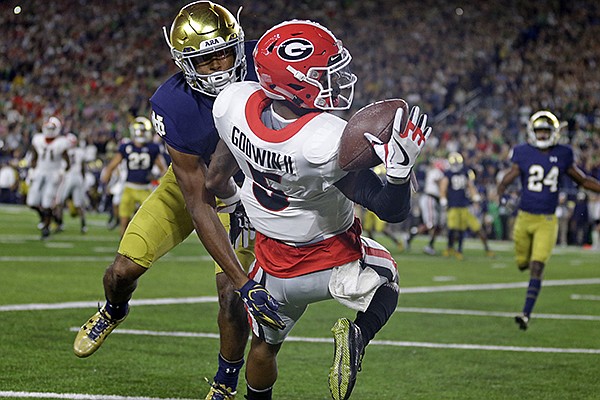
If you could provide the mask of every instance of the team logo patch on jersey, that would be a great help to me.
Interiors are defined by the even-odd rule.
[[[286,61],[295,62],[304,60],[308,58],[313,54],[314,50],[314,45],[309,41],[303,38],[293,38],[285,41],[278,47],[277,52],[278,56],[282,59]]]

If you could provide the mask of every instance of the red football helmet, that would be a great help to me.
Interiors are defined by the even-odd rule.
[[[352,103],[357,77],[350,72],[349,65],[352,58],[348,50],[343,47],[341,42],[326,28],[315,22],[303,20],[291,20],[277,25],[266,32],[259,40],[253,53],[257,75],[262,88],[270,98],[290,101],[300,108],[328,110],[342,110],[349,109]]]

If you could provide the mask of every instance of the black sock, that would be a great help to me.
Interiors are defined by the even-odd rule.
[[[370,303],[369,307],[363,312],[358,312],[357,316],[354,322],[361,330],[365,345],[374,338],[376,333],[382,328],[389,319],[397,307],[399,292],[398,284],[392,283],[387,283],[378,288]]]
[[[123,318],[127,315],[128,311],[128,302],[120,304],[113,304],[109,301],[107,299],[105,307],[107,312],[111,318],[115,320],[119,320]]]
[[[256,390],[247,385],[247,392],[246,399],[249,400],[271,400],[272,398],[272,387],[271,387],[267,389],[260,390]]]

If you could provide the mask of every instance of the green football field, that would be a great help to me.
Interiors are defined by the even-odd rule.
[[[89,215],[89,233],[80,235],[78,220],[65,216],[66,230],[41,242],[35,213],[24,207],[2,205],[0,209],[0,398],[109,399],[203,399],[208,389],[204,377],[211,379],[216,369],[218,348],[216,317],[217,305],[212,262],[194,235],[153,266],[141,279],[127,320],[112,333],[99,351],[88,359],[78,359],[71,350],[76,331],[103,300],[102,273],[114,257],[119,232],[106,230],[106,215]],[[478,241],[467,241],[464,261],[422,254],[423,241],[416,240],[411,251],[395,254],[401,278],[401,295],[396,313],[368,347],[352,399],[600,399],[600,253],[573,247],[556,248],[547,268],[543,287],[527,332],[519,330],[513,319],[523,305],[528,277],[514,266],[511,242],[491,242],[496,258],[486,258]],[[279,378],[274,390],[274,399],[329,399],[327,376],[333,349],[330,329],[338,317],[354,318],[351,311],[332,301],[313,304],[282,348],[279,357]],[[239,400],[246,391],[241,375]],[[436,244],[439,251],[445,244],[444,238]],[[381,238],[381,243],[391,246],[391,242]]]

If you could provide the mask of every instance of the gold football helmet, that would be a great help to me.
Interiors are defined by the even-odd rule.
[[[560,136],[560,129],[566,125],[566,123],[561,124],[556,116],[552,113],[548,111],[543,110],[535,113],[530,117],[527,128],[528,142],[533,146],[541,149],[545,149],[553,146],[557,144]]]
[[[129,126],[131,140],[139,144],[144,144],[150,142],[152,139],[153,134],[151,121],[145,117],[141,116],[136,118]]]
[[[182,8],[174,20],[168,33],[166,27],[163,28],[164,35],[175,63],[183,72],[187,82],[192,89],[214,97],[230,83],[243,80],[246,74],[247,68],[244,47],[244,33],[236,18],[225,8],[209,1],[198,1],[189,4]],[[228,56],[234,54],[234,65],[229,69],[208,74],[200,74],[195,66]]]
[[[457,172],[461,170],[464,162],[461,154],[457,152],[451,152],[448,157],[448,161],[450,170],[454,172]]]

